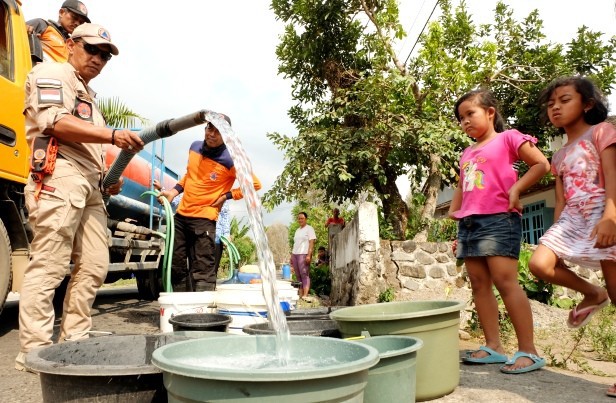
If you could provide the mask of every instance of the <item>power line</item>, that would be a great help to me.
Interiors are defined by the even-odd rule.
[[[411,24],[411,30],[415,25],[416,23],[418,18],[421,13],[426,2],[426,0],[423,0],[419,10],[418,11],[412,23]],[[410,38],[407,36],[402,45],[400,48],[400,53]]]
[[[438,5],[440,0],[436,0],[436,2],[430,14],[416,40],[404,63],[404,65],[406,65],[419,40],[425,29],[430,20]]]

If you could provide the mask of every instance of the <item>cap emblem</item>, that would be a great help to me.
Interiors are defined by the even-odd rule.
[[[111,41],[109,33],[104,29],[102,28],[100,28],[98,32],[98,34],[101,38],[105,39],[105,40],[110,42]]]

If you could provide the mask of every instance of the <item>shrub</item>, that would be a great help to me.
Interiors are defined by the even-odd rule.
[[[520,252],[518,263],[518,280],[528,298],[538,301],[545,304],[549,304],[550,299],[551,300],[554,293],[554,286],[551,284],[537,278],[531,273],[529,268],[528,263],[532,255],[532,250],[524,244]]]
[[[310,269],[311,291],[312,292],[317,295],[330,295],[331,291],[331,276],[328,265],[311,265]]]
[[[395,300],[395,294],[394,289],[390,287],[385,290],[379,294],[377,301],[379,303],[387,302],[391,302]]]
[[[608,361],[616,361],[616,326],[614,321],[616,316],[616,307],[610,305],[599,312],[591,323],[587,327],[587,332],[591,343],[594,349],[601,358]]]
[[[535,277],[530,271],[528,264],[533,252],[528,244],[523,244],[520,253],[518,264],[518,280],[529,299],[535,300],[545,304],[560,307],[558,308],[569,309],[573,307],[574,301],[568,298],[557,298],[556,291],[560,288]]]
[[[429,224],[428,237],[428,242],[449,242],[455,240],[457,237],[457,233],[458,229],[457,222],[451,219],[447,218],[445,219],[436,219],[432,220]]]

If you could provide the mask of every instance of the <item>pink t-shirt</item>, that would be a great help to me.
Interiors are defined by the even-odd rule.
[[[616,143],[616,128],[610,123],[604,122],[592,127],[575,141],[570,144],[564,146],[553,155],[551,169],[553,174],[562,178],[565,198],[568,204],[585,203],[591,197],[605,198],[605,181],[601,164],[600,153],[606,148]]]
[[[524,142],[529,141],[536,145],[537,141],[535,137],[521,133],[515,129],[511,129],[498,134],[495,138],[480,147],[475,148],[471,146],[465,149],[460,160],[460,182],[462,190],[462,198],[461,209],[454,213],[456,218],[462,218],[470,215],[503,213],[508,211],[509,201],[508,191],[518,179],[517,172],[512,165],[519,160],[518,149]]]

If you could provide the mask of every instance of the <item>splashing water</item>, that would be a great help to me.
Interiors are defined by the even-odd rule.
[[[257,250],[258,263],[262,281],[262,289],[268,310],[268,318],[271,327],[275,330],[279,359],[283,362],[287,362],[289,355],[289,343],[290,335],[285,316],[280,304],[276,283],[276,274],[273,256],[268,244],[262,218],[262,205],[259,197],[254,188],[252,167],[239,139],[222,115],[211,111],[206,111],[206,120],[212,123],[219,131],[234,162],[237,178],[246,203],[250,222]]]

